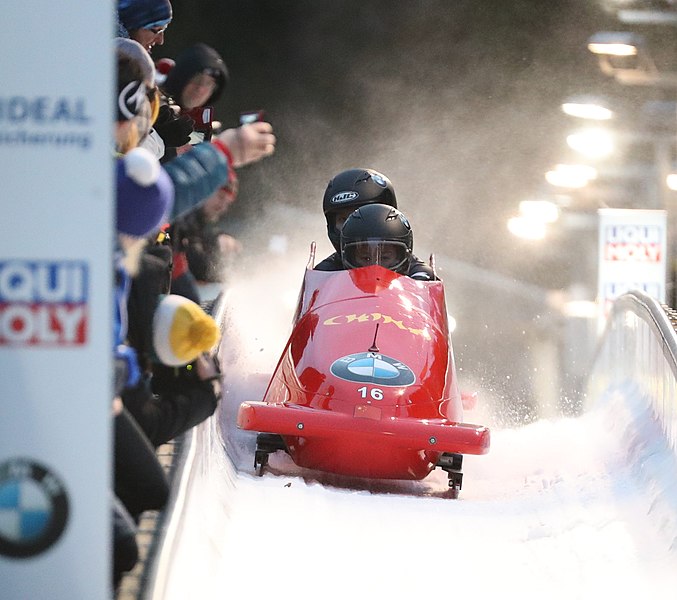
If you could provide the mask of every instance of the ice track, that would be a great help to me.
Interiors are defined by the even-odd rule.
[[[629,388],[599,400],[593,409],[579,417],[541,421],[514,429],[494,429],[490,454],[464,457],[464,487],[458,500],[439,498],[447,484],[446,474],[438,470],[422,482],[364,482],[300,470],[280,451],[271,458],[271,470],[259,478],[253,470],[254,434],[237,430],[233,419],[240,401],[260,398],[288,331],[279,331],[280,323],[250,320],[236,311],[252,291],[244,289],[230,297],[231,323],[249,324],[247,331],[231,327],[223,357],[225,394],[219,415],[195,430],[193,475],[187,485],[187,501],[166,584],[166,599],[267,598],[411,598],[424,596],[488,598],[559,599],[674,597],[677,586],[677,464],[658,427]]]

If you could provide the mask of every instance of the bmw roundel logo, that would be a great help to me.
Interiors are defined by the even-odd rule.
[[[361,383],[371,383],[380,385],[397,387],[412,385],[415,381],[415,375],[407,365],[393,358],[374,352],[364,352],[345,356],[334,361],[330,368],[331,373],[337,377],[344,380]]]
[[[0,555],[18,558],[30,557],[45,551],[59,539],[65,528],[68,518],[68,499],[64,486],[58,477],[42,465],[26,459],[13,459],[0,464]]]
[[[411,229],[410,223],[409,222],[407,218],[402,214],[400,214],[399,217],[402,222],[407,229]]]
[[[354,191],[345,191],[338,193],[333,196],[330,201],[333,204],[337,204],[351,201],[359,198],[359,193]]]
[[[374,182],[378,185],[383,188],[387,188],[387,184],[385,180],[380,175],[376,174],[372,174],[372,178]]]

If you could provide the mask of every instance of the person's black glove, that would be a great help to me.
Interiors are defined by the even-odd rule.
[[[165,104],[160,107],[158,115],[153,127],[164,142],[166,147],[179,147],[188,144],[190,140],[190,135],[193,131],[195,123],[193,119],[186,115],[177,116],[172,108],[169,105]]]

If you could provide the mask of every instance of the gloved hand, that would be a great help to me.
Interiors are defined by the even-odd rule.
[[[159,110],[158,117],[154,123],[153,127],[158,134],[163,140],[166,147],[179,147],[188,144],[195,124],[194,120],[187,115],[178,116],[169,105],[163,104]]]
[[[216,137],[229,148],[232,154],[234,167],[240,167],[257,161],[273,154],[275,149],[276,139],[271,124],[266,122],[256,122],[248,124],[244,124],[237,128],[227,129]]]

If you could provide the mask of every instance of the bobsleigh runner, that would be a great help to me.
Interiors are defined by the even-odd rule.
[[[298,466],[336,474],[374,479],[422,480],[437,466],[449,473],[449,495],[456,498],[462,484],[462,460],[464,454],[485,454],[489,451],[490,433],[487,427],[463,422],[463,405],[457,382],[448,324],[443,283],[417,281],[377,265],[336,272],[306,270],[291,334],[262,400],[241,403],[236,421],[239,428],[258,432],[254,466],[261,475],[271,453],[284,449]]]

